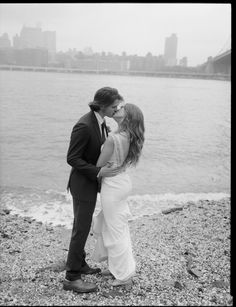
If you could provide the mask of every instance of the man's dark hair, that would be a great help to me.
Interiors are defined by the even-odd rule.
[[[94,100],[88,104],[90,105],[89,106],[92,111],[99,111],[101,106],[107,107],[114,103],[115,100],[123,100],[123,97],[119,94],[117,89],[109,87],[104,87],[100,89],[95,93]]]

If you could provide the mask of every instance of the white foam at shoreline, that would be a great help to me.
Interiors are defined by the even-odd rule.
[[[230,197],[230,195],[225,193],[182,193],[178,194],[168,193],[167,194],[153,195],[134,195],[129,197],[127,201],[134,219],[147,215],[159,214],[162,210],[186,204],[188,202],[196,202],[200,200],[213,200],[217,201],[226,197]],[[36,220],[53,226],[62,225],[71,230],[73,221],[72,200],[71,196],[67,193],[65,202],[55,200],[35,206],[27,206],[27,209],[23,210],[11,204],[10,198],[5,205],[11,210],[11,214],[17,214],[21,216],[26,216],[34,218]],[[96,205],[95,214],[100,208],[100,198],[98,195],[98,200]]]

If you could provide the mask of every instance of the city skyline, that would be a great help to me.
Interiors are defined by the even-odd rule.
[[[57,52],[61,51],[65,52],[71,49],[83,50],[87,47],[91,47],[94,52],[111,52],[118,55],[123,52],[145,56],[149,51],[154,55],[163,55],[165,39],[173,33],[177,34],[178,40],[177,60],[187,56],[189,66],[196,66],[206,61],[208,57],[217,55],[227,42],[230,46],[231,38],[231,4],[125,4],[108,3],[100,4],[70,4],[58,3],[56,4],[0,4],[0,35],[7,33],[12,43],[13,36],[20,33],[23,26],[31,27],[40,26],[47,31],[56,31],[57,41]]]

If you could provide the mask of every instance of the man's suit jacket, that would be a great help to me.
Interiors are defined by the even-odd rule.
[[[68,183],[68,187],[73,197],[77,197],[80,201],[96,201],[98,189],[98,180],[97,176],[100,169],[100,167],[96,167],[96,163],[100,154],[101,150],[102,142],[100,130],[98,122],[96,117],[93,111],[90,112],[81,117],[78,121],[73,128],[71,135],[70,143],[67,155],[67,163],[72,166],[72,167]]]

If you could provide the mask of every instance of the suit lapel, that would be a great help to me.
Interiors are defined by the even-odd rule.
[[[102,142],[102,141],[99,125],[97,119],[93,111],[91,111],[91,116],[94,129],[95,133],[96,131],[97,136],[100,141],[101,144]]]

